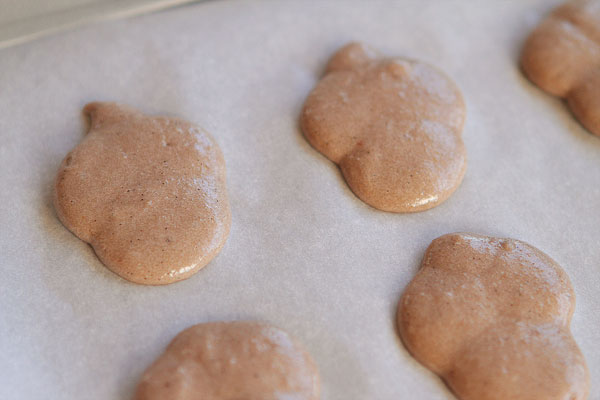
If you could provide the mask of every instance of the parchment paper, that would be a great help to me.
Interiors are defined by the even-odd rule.
[[[462,1],[334,2],[330,1],[208,2],[151,15],[91,26],[0,51],[0,388],[1,399],[128,399],[142,372],[180,330],[197,323],[216,320],[259,319],[287,329],[306,345],[321,369],[323,399],[454,399],[439,379],[411,358],[399,341],[395,328],[395,311],[400,294],[415,273],[429,241],[447,232],[464,231],[522,239],[545,251],[563,266],[575,287],[578,302],[571,329],[589,363],[592,379],[592,400],[600,397],[600,139],[588,133],[573,119],[562,102],[543,93],[524,78],[516,65],[523,38],[556,1]],[[191,279],[161,288],[131,284],[105,269],[88,246],[65,229],[56,218],[49,196],[60,160],[86,133],[81,107],[94,100],[122,101],[150,113],[177,115],[195,122],[212,132],[226,156],[233,221],[231,235],[220,256]],[[303,102],[333,51],[350,40],[362,40],[390,55],[403,55],[430,62],[450,74],[462,89],[469,109],[464,135],[470,164],[463,184],[447,202],[425,213],[395,215],[370,208],[352,195],[336,167],[308,145],[298,129],[298,116]]]

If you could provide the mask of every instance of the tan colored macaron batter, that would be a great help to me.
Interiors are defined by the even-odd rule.
[[[175,337],[166,350],[144,374],[134,395],[136,400],[270,400],[317,400],[319,396],[319,378],[317,368],[310,356],[290,335],[278,328],[255,322],[216,322],[196,325],[183,331]]]
[[[445,74],[422,62],[399,58],[384,58],[359,43],[352,43],[339,50],[329,62],[325,75],[307,98],[301,116],[301,125],[305,136],[312,146],[338,165],[352,191],[363,201],[380,210],[395,212],[415,212],[432,208],[447,199],[462,181],[466,168],[466,152],[461,137],[465,116],[465,105],[459,89]]]
[[[580,400],[587,398],[589,387],[589,374],[584,358],[570,333],[569,326],[575,303],[575,295],[567,275],[550,257],[526,243],[511,239],[502,239],[469,234],[448,234],[433,241],[425,254],[420,270],[407,287],[399,303],[398,326],[402,340],[413,356],[427,367],[442,377],[459,398],[466,400]]]
[[[225,181],[225,164],[222,153],[211,135],[191,123],[175,118],[147,116],[132,108],[112,103],[90,103],[83,110],[91,119],[90,131],[79,145],[67,155],[60,166],[55,185],[54,205],[60,219],[66,227],[81,239],[91,244],[101,261],[111,270],[126,279],[137,283],[153,285],[166,284],[188,278],[216,256],[226,241],[229,232],[231,219]]]
[[[590,132],[600,136],[600,0],[580,0],[568,2],[557,8],[531,33],[524,46],[521,57],[521,64],[525,73],[530,80],[550,94],[566,99],[573,113]]]

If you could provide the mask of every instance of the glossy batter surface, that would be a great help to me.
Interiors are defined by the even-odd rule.
[[[568,328],[575,305],[575,295],[567,275],[550,257],[526,243],[511,239],[502,239],[469,234],[449,234],[434,240],[428,248],[419,271],[403,293],[397,315],[399,332],[405,345],[416,359],[442,377],[459,398],[466,400],[580,400],[587,398],[589,387],[589,375],[585,361]]]
[[[91,244],[101,261],[111,270],[126,279],[137,283],[154,285],[165,284],[188,278],[215,257],[227,239],[231,220],[225,181],[225,164],[221,151],[211,135],[191,123],[175,118],[147,116],[132,108],[112,103],[90,103],[83,110],[91,119],[89,132],[81,143],[66,156],[61,165],[56,179],[54,202],[57,214],[65,226],[81,239]]]
[[[524,72],[531,81],[550,94],[566,99],[573,113],[590,132],[600,136],[600,0],[580,0],[569,2],[553,11],[529,36],[522,51],[521,62]]]
[[[338,165],[352,191],[363,201],[380,210],[395,212],[414,212],[429,209],[446,200],[462,181],[466,168],[466,152],[461,136],[465,118],[465,105],[459,89],[445,74],[422,62],[399,58],[386,58],[358,43],[352,43],[339,50],[330,61],[325,75],[307,98],[301,116],[301,125],[305,136],[312,146]]]
[[[140,400],[168,399],[175,400],[317,400],[319,396],[319,378],[317,369],[309,354],[286,331],[267,325],[254,322],[219,322],[200,324],[187,329],[176,336],[164,353],[144,374],[136,390],[135,399]]]

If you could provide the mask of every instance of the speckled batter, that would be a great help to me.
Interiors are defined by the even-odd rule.
[[[165,284],[188,278],[216,256],[227,239],[231,220],[225,181],[225,164],[221,151],[211,135],[189,122],[173,118],[148,116],[129,107],[112,103],[90,103],[83,110],[91,119],[90,130],[82,142],[66,156],[61,165],[56,179],[54,202],[58,216],[65,226],[81,239],[91,244],[101,261],[111,270],[126,279],[137,283],[153,285]]]
[[[309,354],[290,335],[278,328],[255,322],[216,322],[196,325],[181,332],[170,344],[163,355],[145,372],[136,391],[135,400],[316,400],[319,396],[319,378],[317,369]]]
[[[575,303],[574,291],[566,274],[551,258],[535,248],[519,240],[494,238],[470,234],[449,234],[434,240],[428,248],[418,273],[406,289],[399,303],[398,326],[403,342],[416,359],[443,378],[451,389],[463,400],[582,400],[588,397],[589,375],[585,361],[569,330],[569,326]]]
[[[580,0],[569,2],[557,8],[534,30],[525,43],[521,57],[521,64],[525,73],[531,81],[550,94],[566,99],[573,113],[586,128],[596,135],[600,135],[600,0]]]
[[[380,210],[395,212],[415,212],[432,208],[447,199],[460,184],[466,169],[466,152],[461,137],[465,116],[465,105],[460,91],[448,77],[434,68],[421,62],[398,58],[384,58],[361,44],[352,43],[339,50],[330,61],[325,75],[307,98],[301,116],[301,125],[305,136],[312,146],[338,165],[352,191],[363,201]]]

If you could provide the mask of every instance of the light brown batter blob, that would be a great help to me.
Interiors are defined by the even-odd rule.
[[[317,400],[319,396],[319,378],[317,369],[309,354],[287,333],[275,327],[253,322],[220,322],[196,325],[181,332],[170,344],[163,355],[145,372],[136,391],[135,400],[308,400]]]
[[[502,239],[469,234],[448,234],[433,241],[427,250],[419,272],[407,287],[399,303],[398,326],[402,340],[414,357],[427,367],[442,377],[459,398],[466,400],[580,400],[587,398],[589,387],[589,374],[584,358],[570,333],[569,326],[575,303],[575,295],[567,275],[550,257],[526,243],[511,239]]]
[[[466,152],[461,137],[465,116],[465,105],[460,91],[448,77],[434,68],[421,62],[398,58],[384,58],[361,44],[352,43],[339,50],[329,62],[325,75],[307,98],[301,116],[301,125],[305,136],[312,146],[338,165],[352,191],[363,201],[380,210],[395,212],[415,212],[432,208],[447,199],[462,181],[466,168]]]
[[[531,34],[525,44],[521,57],[521,64],[525,73],[530,80],[550,94],[566,99],[573,113],[590,132],[600,136],[600,0],[580,0],[567,3],[555,9]]]
[[[115,273],[132,282],[153,285],[167,284],[190,277],[217,255],[227,239],[231,219],[225,183],[225,164],[221,151],[211,135],[191,123],[175,118],[147,116],[129,107],[112,103],[90,103],[83,110],[91,119],[90,131],[79,145],[67,155],[60,166],[55,185],[54,203],[58,216],[65,226],[81,239],[91,244],[101,261]]]

